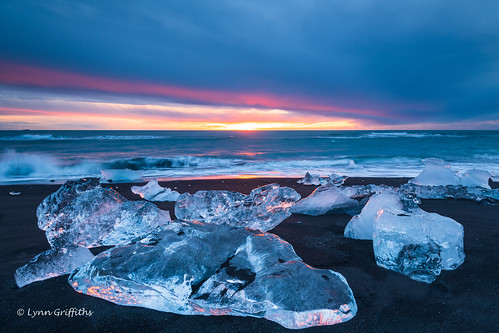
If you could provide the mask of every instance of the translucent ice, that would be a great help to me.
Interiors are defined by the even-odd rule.
[[[393,190],[387,190],[372,196],[362,210],[360,214],[353,216],[345,228],[344,233],[344,237],[355,239],[367,239],[372,240],[373,236],[373,224],[377,217],[379,210],[389,210],[396,214],[403,213],[404,205],[397,192]]]
[[[425,164],[425,169],[415,178],[408,181],[413,184],[420,185],[429,185],[433,186],[444,185],[459,185],[459,178],[454,171],[451,170],[451,165],[442,160],[435,158],[429,158],[424,160]]]
[[[69,248],[51,249],[41,253],[34,257],[30,262],[16,270],[15,277],[16,282],[19,287],[22,287],[31,283],[55,277],[73,272],[75,269],[83,265],[89,261],[94,257],[90,251],[86,248],[78,247]]]
[[[361,169],[364,167],[360,165],[357,165],[354,160],[350,160],[349,163],[348,167],[346,168],[351,169]]]
[[[105,170],[101,170],[101,181],[104,182],[118,182],[123,181],[134,180],[139,179],[142,175],[142,173],[138,171],[134,170],[126,169],[107,169]]]
[[[341,186],[344,182],[346,178],[349,178],[346,176],[341,176],[334,173],[333,173],[327,177],[323,177],[307,172],[304,178],[298,181],[298,183],[302,183],[304,185],[324,185],[328,183],[331,183],[336,185],[337,186]]]
[[[136,194],[149,201],[176,201],[180,193],[173,191],[169,188],[165,188],[159,185],[158,181],[155,179],[151,179],[146,185],[142,186],[132,186],[131,191]]]
[[[488,171],[473,169],[465,172],[460,178],[460,184],[464,185],[465,186],[476,186],[488,189],[490,189],[489,180],[491,178],[491,174]]]
[[[324,178],[319,176],[320,175],[310,174],[308,171],[302,180],[298,180],[298,183],[300,183],[304,185],[322,185],[326,183],[327,183],[327,179]]]
[[[462,225],[450,218],[433,213],[429,213],[417,208],[404,213],[398,213],[383,209],[378,212],[378,216],[374,222],[373,247],[377,264],[382,267],[399,272],[417,281],[428,283],[432,283],[442,270],[451,270],[456,268],[464,262],[463,238],[464,232]]]
[[[327,184],[317,188],[314,192],[307,197],[297,202],[290,210],[294,213],[314,216],[323,215],[329,213],[349,213],[359,210],[359,203],[343,193],[340,189],[333,184]]]
[[[244,195],[236,192],[222,191],[199,191],[194,194],[185,193],[180,195],[175,205],[175,215],[180,219],[186,221],[198,221],[213,224],[230,225],[234,225],[266,231],[273,228],[291,215],[290,209],[293,204],[302,197],[294,190],[288,187],[281,187],[277,184],[270,184],[253,190],[249,195]]]
[[[427,186],[411,184],[405,184],[400,187],[401,192],[407,195],[412,194],[422,199],[462,199],[487,202],[496,204],[499,203],[499,189],[487,189],[482,187],[474,186]]]
[[[315,269],[305,264],[295,253],[292,246],[275,235],[246,228],[198,223],[184,223],[160,228],[139,242],[115,247],[100,254],[70,276],[69,282],[76,291],[104,299],[121,305],[136,306],[187,315],[226,315],[259,317],[274,321],[285,327],[295,329],[321,325],[331,325],[349,320],[356,314],[357,308],[352,292],[343,276],[331,270]]]
[[[46,236],[52,248],[63,248],[73,246],[91,247],[115,245],[148,234],[159,226],[169,223],[170,219],[168,212],[162,211],[153,204],[143,201],[128,201],[112,188],[102,188],[99,184],[99,180],[94,178],[66,182],[59,190],[44,199],[37,209],[38,223],[39,228],[46,231]]]
[[[335,186],[340,186],[344,184],[345,180],[349,177],[345,176],[343,176],[333,173],[329,176],[328,182],[337,185]]]
[[[376,193],[379,193],[383,191],[392,189],[391,187],[384,185],[376,185],[370,184],[368,185],[357,185],[342,187],[340,189],[345,195],[353,199],[361,200],[362,199],[367,198],[371,196]]]

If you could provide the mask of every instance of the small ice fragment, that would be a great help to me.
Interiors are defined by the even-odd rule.
[[[433,186],[444,185],[459,185],[459,179],[455,172],[451,170],[451,165],[442,160],[435,158],[429,158],[424,160],[425,164],[425,169],[415,178],[410,180],[409,183],[420,185],[429,185]]]
[[[361,169],[364,167],[360,165],[357,165],[354,160],[350,160],[349,163],[348,167],[346,168],[351,169]]]
[[[446,199],[450,198],[455,199],[462,199],[478,201],[482,201],[495,204],[499,203],[499,189],[488,189],[476,186],[454,186],[450,185],[446,186],[429,186],[410,184],[405,184],[400,187],[400,192],[405,195],[413,195],[422,199]]]
[[[15,192],[13,191],[8,193],[12,196],[16,196],[21,194],[21,192]]]
[[[343,176],[333,173],[329,176],[328,182],[333,184],[337,186],[339,186],[343,185],[345,181],[348,177],[347,176]]]
[[[142,177],[142,173],[138,171],[127,169],[108,169],[106,170],[101,170],[101,181],[104,182],[116,182],[134,180],[138,179]]]
[[[70,248],[50,249],[39,254],[33,258],[30,262],[16,270],[14,277],[18,286],[22,287],[31,283],[51,278],[70,273],[94,258],[92,254],[87,248],[77,247]]]
[[[318,175],[314,174],[309,174],[311,173],[307,172],[302,180],[298,180],[298,183],[300,183],[304,185],[321,185],[327,182],[326,181],[326,180]]]
[[[175,205],[175,215],[180,219],[186,221],[198,221],[212,224],[233,225],[241,226],[265,231],[273,228],[291,215],[290,209],[293,204],[302,197],[294,190],[288,187],[281,187],[277,184],[270,184],[258,188],[251,191],[250,195],[245,195],[236,192],[222,191],[199,191],[194,194],[185,193],[180,195]]]
[[[463,241],[464,230],[462,225],[450,218],[434,213],[428,213],[419,208],[415,208],[402,214],[383,209],[380,210],[374,223],[373,246],[376,262],[379,266],[402,273],[414,280],[427,283],[432,283],[440,273],[441,270],[453,270],[463,263],[465,258]]]
[[[373,236],[373,224],[377,217],[379,210],[389,210],[396,214],[403,213],[404,204],[395,190],[387,190],[372,196],[362,210],[360,214],[353,216],[345,228],[344,232],[344,236],[348,238],[372,240]]]
[[[490,189],[489,180],[491,176],[490,172],[483,170],[472,169],[467,171],[461,176],[460,180],[460,184],[466,186],[478,186],[483,188]]]
[[[314,216],[323,215],[330,213],[350,213],[359,210],[359,203],[346,195],[333,184],[327,184],[317,188],[307,197],[297,202],[291,209],[292,213],[308,215]]]
[[[151,179],[146,185],[142,186],[132,186],[131,191],[135,194],[139,195],[143,198],[149,201],[176,201],[180,195],[177,191],[173,191],[169,188],[165,188],[159,185],[158,181],[155,179]]]

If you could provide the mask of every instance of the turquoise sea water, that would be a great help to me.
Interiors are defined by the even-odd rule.
[[[462,172],[472,168],[483,169],[499,175],[499,131],[260,131],[248,132],[192,131],[0,131],[0,183],[62,181],[70,178],[105,175],[122,181],[155,177],[161,179],[217,177],[249,175],[258,176],[303,176],[306,171],[323,175],[334,173],[356,176],[412,177],[417,175],[424,167],[423,159],[431,157],[440,158],[450,163],[454,170]]]

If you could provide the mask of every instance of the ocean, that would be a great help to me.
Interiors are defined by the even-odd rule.
[[[487,170],[499,176],[499,131],[239,131],[235,132],[225,131],[0,131],[0,183],[31,183],[62,182],[68,179],[93,176],[118,181],[145,180],[153,177],[161,180],[236,177],[301,177],[307,172],[323,175],[336,174],[351,176],[376,177],[414,177],[423,170],[425,158],[440,158],[450,163],[455,171],[463,172],[472,168]]]

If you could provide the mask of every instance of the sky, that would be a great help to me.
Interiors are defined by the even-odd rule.
[[[168,130],[339,129],[499,129],[499,1],[387,0],[253,0],[85,1],[47,0],[41,1],[5,0],[0,2],[0,129],[163,129]]]

